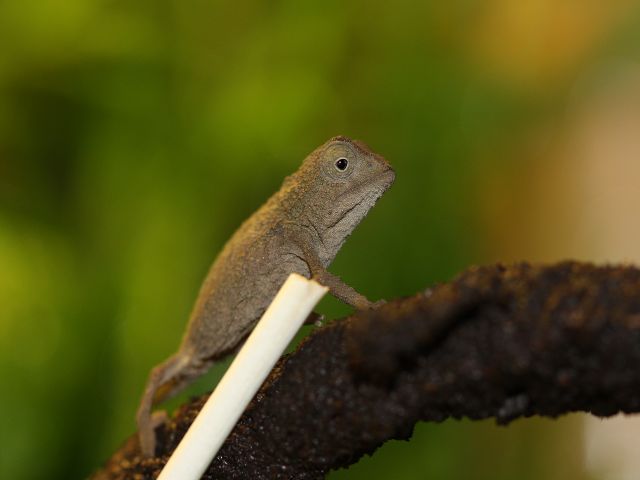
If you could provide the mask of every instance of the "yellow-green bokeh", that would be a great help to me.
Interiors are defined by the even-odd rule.
[[[346,244],[331,270],[374,299],[406,295],[453,275],[470,264],[498,259],[477,210],[487,172],[516,168],[527,160],[504,154],[543,119],[560,116],[574,86],[609,59],[638,57],[640,17],[633,3],[479,0],[412,2],[179,1],[15,1],[0,2],[0,374],[0,478],[80,478],[94,469],[135,429],[134,413],[149,369],[176,348],[200,283],[217,251],[239,223],[267,198],[312,149],[332,135],[343,134],[362,139],[387,157],[397,171],[397,182]],[[390,478],[480,478],[496,480],[555,478],[536,456],[538,429],[522,427],[509,437],[517,445],[506,456],[495,455],[491,439],[500,436],[490,425],[448,422],[442,425],[419,425],[414,442],[389,444],[376,456],[334,478]],[[210,388],[224,369],[223,364],[190,390],[190,394]],[[349,310],[329,299],[322,306],[333,317]],[[483,459],[495,468],[478,469]]]

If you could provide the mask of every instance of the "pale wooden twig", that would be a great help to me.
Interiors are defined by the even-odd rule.
[[[325,295],[328,289],[312,280],[308,280],[297,274],[291,274],[283,285],[249,337],[215,390],[209,398],[162,471],[157,480],[195,480],[201,477],[221,446],[281,355],[320,299]]]

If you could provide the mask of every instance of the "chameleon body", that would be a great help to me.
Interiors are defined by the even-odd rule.
[[[177,352],[152,370],[137,415],[141,449],[144,455],[151,456],[155,453],[155,421],[151,413],[154,405],[178,393],[210,368],[213,363],[235,350],[248,335],[290,273],[297,273],[327,286],[335,297],[359,309],[369,308],[374,305],[369,300],[326,270],[349,235],[394,181],[395,173],[385,159],[360,142],[343,137],[334,137],[311,153],[296,172],[285,179],[281,188],[234,233],[212,265],[202,286],[191,314],[187,330]]]

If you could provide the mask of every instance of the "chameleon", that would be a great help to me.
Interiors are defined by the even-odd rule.
[[[151,413],[155,405],[177,394],[210,369],[215,362],[237,350],[260,318],[290,273],[296,273],[315,280],[327,287],[334,297],[357,309],[373,308],[384,301],[373,302],[327,270],[347,238],[395,180],[395,172],[386,160],[363,143],[343,136],[338,136],[330,139],[307,156],[297,171],[284,179],[280,189],[243,223],[227,242],[213,263],[201,287],[190,316],[187,328],[177,352],[151,370],[137,413],[140,447],[143,455],[149,457],[155,454],[155,428],[162,420],[164,412]]]

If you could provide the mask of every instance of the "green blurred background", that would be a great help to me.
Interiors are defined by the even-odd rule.
[[[556,208],[572,204],[571,132],[592,110],[590,101],[614,78],[631,79],[640,51],[640,7],[633,1],[469,0],[414,2],[178,1],[7,1],[0,5],[0,479],[81,478],[96,468],[135,429],[134,415],[149,369],[176,349],[198,287],[216,253],[237,226],[269,196],[312,149],[337,133],[359,138],[387,157],[398,173],[396,183],[342,249],[331,270],[372,298],[394,298],[445,280],[471,264],[514,259],[548,260],[567,257],[600,258],[577,240],[566,240],[576,210]],[[330,478],[540,479],[593,478],[584,467],[581,417],[519,421],[505,429],[486,421],[419,425],[411,442],[391,442],[349,470],[333,473]],[[227,364],[219,366],[168,407],[174,407],[190,395],[212,388]],[[350,310],[328,298],[320,307],[332,319]]]

